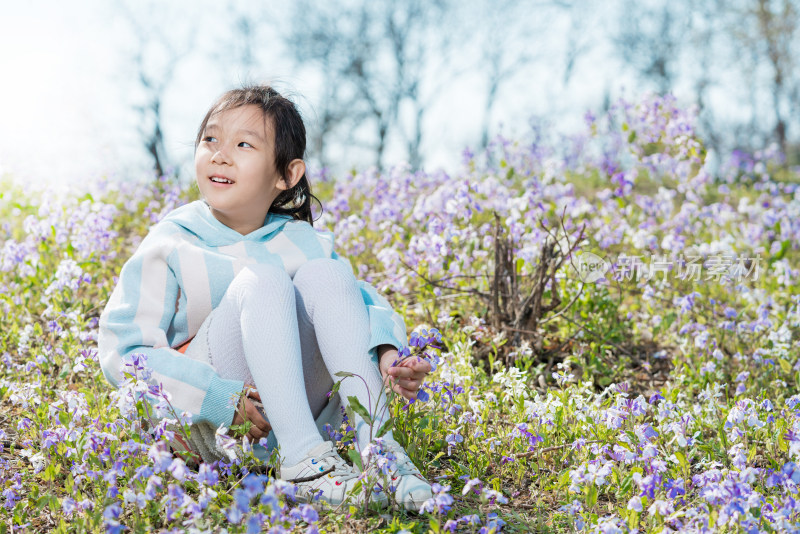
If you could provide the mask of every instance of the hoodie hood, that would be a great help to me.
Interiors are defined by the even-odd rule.
[[[201,199],[177,208],[168,214],[162,221],[178,225],[190,233],[195,235],[203,242],[210,246],[223,246],[233,244],[242,241],[255,241],[266,240],[275,232],[279,230],[288,222],[294,219],[290,216],[272,213],[268,213],[263,226],[246,235],[241,234],[217,220],[213,215],[207,203]]]

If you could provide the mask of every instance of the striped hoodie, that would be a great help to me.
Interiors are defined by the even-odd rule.
[[[105,377],[116,387],[122,380],[123,356],[135,353],[145,354],[155,382],[160,382],[178,413],[189,411],[193,423],[207,422],[217,427],[231,424],[235,412],[229,400],[239,396],[244,386],[243,381],[222,379],[211,365],[185,356],[175,349],[194,336],[205,319],[218,304],[235,276],[248,264],[269,264],[282,266],[292,278],[303,263],[315,258],[334,258],[351,265],[347,259],[339,257],[334,250],[334,237],[331,232],[316,230],[308,222],[295,220],[288,216],[269,213],[262,227],[244,236],[218,221],[204,201],[199,200],[175,209],[151,229],[134,254],[123,266],[116,286],[100,318],[98,347],[100,364]],[[359,280],[359,286],[369,317],[371,334],[370,349],[373,359],[377,364],[377,346],[387,344],[399,348],[407,344],[406,329],[403,319],[371,285]]]

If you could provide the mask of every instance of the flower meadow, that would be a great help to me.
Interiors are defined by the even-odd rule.
[[[167,393],[149,379],[146,359],[131,357],[126,381],[116,390],[106,382],[97,363],[97,321],[121,267],[151,226],[175,207],[198,197],[196,189],[167,176],[141,184],[107,178],[66,194],[4,180],[0,201],[0,532],[152,532],[591,532],[800,532],[800,365],[798,347],[800,328],[800,170],[786,166],[776,151],[709,157],[695,131],[695,112],[679,107],[672,97],[647,96],[636,102],[617,101],[604,116],[585,115],[585,129],[571,136],[556,135],[540,124],[524,140],[497,138],[484,153],[465,152],[458,173],[366,170],[330,180],[323,172],[310,180],[324,207],[314,226],[334,231],[339,252],[403,314],[410,329],[407,352],[428,357],[436,365],[416,402],[391,401],[395,435],[435,489],[419,514],[345,506],[333,509],[293,501],[294,489],[256,459],[248,442],[218,434],[229,459],[200,465],[169,450],[172,436],[187,429],[187,417],[172,410]],[[344,456],[375,465],[374,473],[390,473],[393,459],[378,446],[355,453],[347,425],[329,431]],[[537,286],[548,306],[536,307],[535,329],[499,310],[518,309]],[[537,279],[549,243],[555,244],[565,260],[551,276]],[[602,260],[599,276],[587,276],[588,254]],[[500,243],[512,272],[498,270]],[[517,302],[501,286],[523,297]]]

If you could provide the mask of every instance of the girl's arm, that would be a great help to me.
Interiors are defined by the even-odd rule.
[[[185,356],[170,347],[167,334],[175,313],[179,288],[176,276],[166,261],[174,249],[176,239],[167,226],[156,226],[143,241],[135,253],[122,269],[118,282],[100,319],[98,347],[100,363],[103,373],[112,385],[118,388],[124,379],[123,373],[132,369],[125,363],[133,354],[146,355],[146,364],[152,373],[149,382],[161,385],[170,396],[171,404],[179,414],[185,411],[191,414],[193,423],[208,422],[217,427],[232,424],[236,402],[244,387],[243,381],[222,379],[211,365]]]

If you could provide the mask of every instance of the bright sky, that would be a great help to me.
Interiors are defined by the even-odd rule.
[[[0,72],[4,73],[0,93],[0,167],[23,179],[76,180],[108,170],[121,155],[120,147],[125,134],[113,126],[126,112],[113,106],[94,106],[94,101],[107,101],[105,95],[112,91],[110,81],[97,74],[112,69],[113,53],[106,44],[109,39],[97,17],[99,1],[88,1],[80,3],[42,2],[16,2],[4,6],[0,22]]]
[[[9,172],[17,179],[67,183],[95,178],[101,174],[139,175],[151,163],[139,144],[137,115],[131,110],[136,84],[128,64],[131,35],[113,2],[98,0],[72,2],[42,0],[35,2],[15,2],[4,6],[0,22],[0,72],[4,73],[0,91],[0,173]],[[190,162],[194,131],[207,106],[220,92],[246,78],[281,79],[311,102],[315,93],[312,79],[302,72],[287,71],[288,67],[277,58],[269,62],[274,72],[254,73],[236,71],[222,72],[221,68],[196,59],[183,64],[164,103],[166,146],[173,157]],[[585,69],[576,70],[580,78],[573,81],[570,92],[564,93],[556,74],[543,65],[532,80],[518,80],[513,91],[506,92],[498,106],[496,122],[505,123],[508,134],[525,128],[529,116],[563,110],[564,121],[577,124],[585,109],[598,106],[609,84]],[[477,142],[482,112],[483,93],[469,87],[480,87],[481,80],[465,79],[460,93],[440,99],[439,116],[432,116],[428,136],[437,142],[426,148],[431,166],[457,167],[463,147]],[[172,12],[162,16],[179,18],[188,10],[205,4],[204,15],[213,17],[207,3],[182,1],[154,4]],[[364,164],[351,158],[340,163],[341,168]],[[589,65],[595,60],[589,54],[580,60]],[[191,174],[191,166],[184,166],[185,174]],[[203,38],[198,46],[209,44]],[[394,164],[391,152],[387,159]]]

